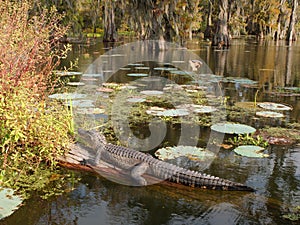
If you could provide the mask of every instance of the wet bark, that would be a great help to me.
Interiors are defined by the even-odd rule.
[[[218,20],[216,26],[216,31],[213,37],[212,44],[214,46],[218,46],[218,48],[222,48],[223,46],[228,47],[230,44],[230,38],[228,30],[228,0],[219,0],[219,13]]]

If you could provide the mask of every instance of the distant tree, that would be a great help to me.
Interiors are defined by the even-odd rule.
[[[295,27],[297,16],[297,14],[298,0],[293,0],[292,10],[291,12],[289,26],[287,33],[287,41],[296,41],[297,39],[296,30],[295,32]]]
[[[214,46],[218,46],[219,48],[223,46],[229,46],[230,44],[230,37],[228,27],[228,0],[219,0],[218,5],[219,7],[219,11],[218,18],[215,25],[216,27],[216,29],[213,37],[212,44]]]
[[[103,22],[104,32],[103,41],[106,42],[113,42],[117,41],[118,37],[117,32],[117,28],[115,22],[115,5],[116,1],[112,0],[104,0],[104,5]]]
[[[151,39],[173,41],[177,41],[182,43],[185,39],[191,38],[191,33],[193,29],[193,26],[197,26],[197,22],[201,19],[201,13],[198,9],[200,0],[177,0],[173,1],[151,0],[137,0],[133,1],[129,1],[127,7],[128,11],[127,12],[130,16],[129,23],[132,28],[137,34],[140,39]]]

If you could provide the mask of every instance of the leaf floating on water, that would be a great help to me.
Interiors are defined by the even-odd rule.
[[[68,82],[67,85],[72,86],[83,86],[86,84],[82,82]]]
[[[145,77],[149,75],[145,73],[144,73],[128,73],[127,76],[132,77]]]
[[[144,90],[146,91],[142,91],[139,93],[146,95],[160,95],[164,94],[164,92],[155,90]]]
[[[258,116],[267,117],[276,118],[280,118],[284,117],[284,114],[271,111],[263,111],[259,112],[256,112],[257,117]]]
[[[239,155],[248,157],[259,158],[269,157],[269,155],[268,154],[264,154],[263,152],[265,149],[261,147],[253,145],[243,145],[234,149],[234,152]]]
[[[147,114],[152,115],[157,115],[158,112],[161,112],[167,109],[161,107],[153,106],[154,107],[150,107],[150,109],[146,111]]]
[[[162,148],[156,151],[155,154],[158,158],[162,160],[173,159],[184,156],[184,157],[188,157],[191,160],[204,161],[209,158],[214,158],[215,156],[216,155],[212,152],[208,150],[206,150],[202,148],[190,146],[178,146],[174,147],[170,147]]]
[[[258,107],[259,106],[262,108],[269,110],[280,110],[285,111],[292,110],[292,107],[282,104],[278,103],[270,102],[261,102],[263,103],[258,103]]]
[[[181,116],[185,116],[190,114],[188,110],[184,109],[168,109],[157,113],[156,115],[159,116],[174,117]]]
[[[211,126],[212,131],[213,130],[221,133],[234,134],[242,134],[253,133],[257,130],[256,129],[250,126],[242,124],[228,123],[218,123]]]
[[[133,97],[129,98],[125,101],[133,103],[139,103],[144,102],[147,100],[145,98]]]
[[[14,191],[13,190],[8,188],[3,188],[5,189],[0,189],[0,220],[10,215],[16,210],[20,207],[23,200],[20,196],[14,195]]]
[[[154,70],[165,71],[170,71],[179,70],[177,68],[173,67],[158,67],[154,68]]]
[[[83,94],[73,93],[56,93],[58,94],[53,94],[48,96],[49,98],[61,100],[76,99],[81,99],[86,97],[88,95]]]

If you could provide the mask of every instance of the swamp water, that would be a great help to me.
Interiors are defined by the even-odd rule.
[[[270,146],[268,150],[269,158],[248,158],[235,155],[232,150],[221,149],[218,153],[218,157],[205,169],[206,173],[246,184],[256,189],[255,193],[215,191],[187,188],[180,189],[160,184],[143,187],[134,187],[117,184],[100,176],[84,173],[75,173],[82,178],[75,190],[60,197],[44,200],[34,197],[10,217],[0,222],[0,224],[116,224],[226,224],[297,224],[282,217],[288,214],[296,207],[300,205],[300,146],[288,147]],[[284,119],[265,119],[261,122],[239,112],[239,116],[234,115],[230,118],[235,121],[258,126],[264,126],[264,122],[276,123],[276,125],[299,122],[300,103],[299,98],[300,66],[299,62],[300,43],[296,43],[290,47],[286,46],[284,42],[277,43],[270,41],[258,42],[252,38],[248,39],[233,40],[232,45],[228,50],[213,49],[208,43],[201,43],[191,42],[187,44],[188,49],[200,56],[202,60],[206,62],[215,76],[213,84],[209,86],[216,94],[220,86],[224,92],[224,96],[229,96],[226,100],[226,104],[233,105],[237,102],[255,101],[260,102],[264,101],[282,103],[292,106],[294,110],[284,113]],[[86,45],[75,46],[71,58],[79,57],[79,71],[83,72],[106,50],[100,41],[93,45]],[[171,124],[168,131],[168,139],[169,145],[176,144],[178,133]],[[109,82],[133,82],[136,78],[132,76],[111,77]],[[204,145],[210,130],[205,127],[201,132],[199,144]],[[150,67],[152,72],[158,65],[151,63],[133,66],[136,67]],[[179,75],[175,83],[183,84],[187,81]],[[101,120],[106,121],[105,113],[99,113]],[[224,103],[224,97],[218,106]],[[124,70],[124,75],[131,72]],[[151,89],[157,88],[160,82]],[[135,134],[141,135],[142,131]]]

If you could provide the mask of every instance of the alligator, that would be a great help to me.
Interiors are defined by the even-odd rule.
[[[109,164],[116,168],[129,171],[130,176],[136,184],[142,186],[147,185],[147,182],[143,175],[148,174],[161,180],[167,180],[173,183],[178,183],[186,186],[195,187],[206,189],[217,190],[240,191],[249,191],[253,193],[254,189],[246,185],[199,172],[180,167],[158,159],[149,154],[146,154],[142,152],[121,146],[115,145],[107,142],[105,136],[94,130],[88,130],[78,129],[79,138],[85,145],[87,147],[91,148],[96,151],[95,166],[99,166],[103,163]]]

